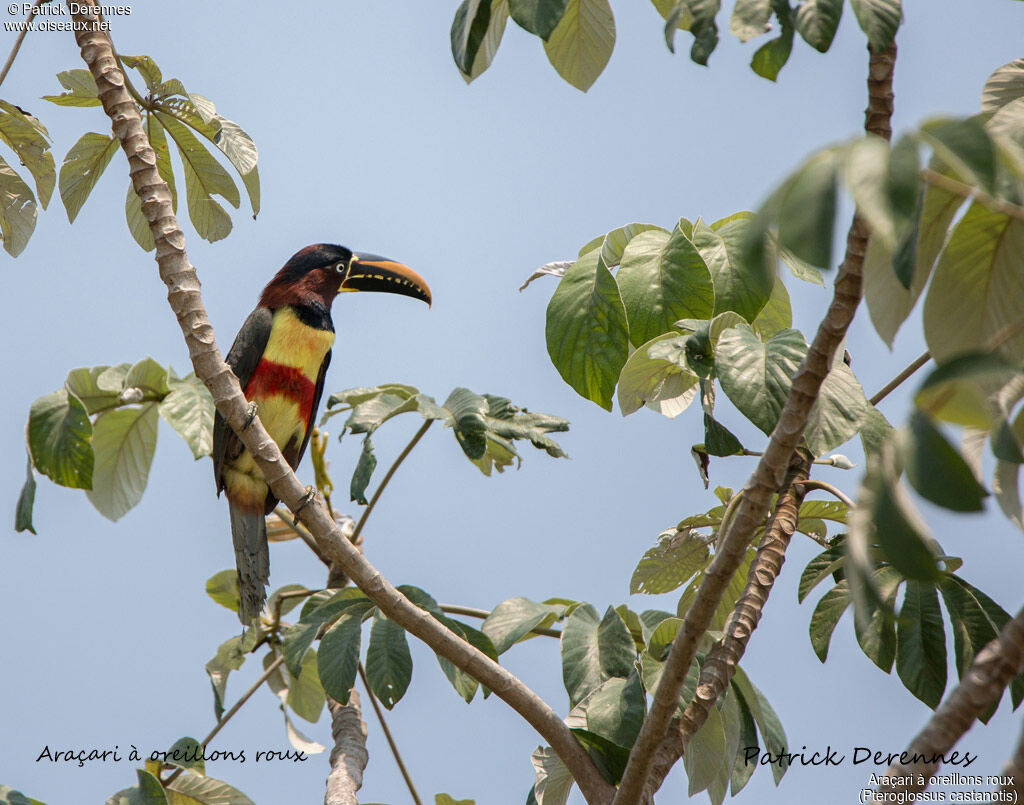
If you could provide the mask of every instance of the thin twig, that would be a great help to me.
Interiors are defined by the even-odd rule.
[[[282,521],[292,529],[296,534],[324,564],[329,566],[330,562],[319,548],[313,538],[305,528],[300,524],[295,522],[289,512],[283,506],[278,505],[274,511]]]
[[[283,653],[273,661],[253,684],[221,718],[210,732],[199,744],[203,750],[226,724],[248,700],[270,677],[285,662]],[[184,770],[180,765],[167,779],[164,783],[166,785],[176,779]]]
[[[0,85],[4,81],[11,69],[38,9],[41,5],[50,0],[36,0],[25,20],[25,24],[19,33],[7,59],[2,69],[0,69]]]
[[[421,800],[388,726],[376,697],[369,685],[362,663],[360,662],[357,667],[359,675],[366,690],[370,701],[400,772],[414,801],[415,805],[423,805]]]
[[[459,605],[439,604],[440,609],[444,612],[482,619],[489,617],[491,613],[486,610]],[[560,638],[562,634],[560,630],[540,627],[536,627],[529,632],[531,633],[543,636]]]
[[[930,351],[926,351],[904,369],[868,400],[872,406],[876,406],[894,390],[925,365],[931,360],[931,355]]]
[[[851,508],[855,507],[855,502],[834,485],[820,480],[812,479],[801,480],[795,478],[791,483],[803,485],[805,489],[818,489],[823,491],[827,491],[847,506]]]
[[[1024,221],[1024,207],[999,199],[994,198],[975,186],[962,182],[930,169],[923,169],[920,174],[926,183],[966,199],[975,201],[996,212]]]
[[[427,419],[398,456],[390,467],[372,496],[366,508],[363,512],[350,539],[351,542],[356,543],[369,516],[379,499],[382,493],[401,464],[432,424],[434,420]]]

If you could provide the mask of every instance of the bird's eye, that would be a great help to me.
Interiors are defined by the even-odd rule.
[[[334,265],[334,269],[337,273],[342,274],[346,271],[348,265],[344,262],[339,262]]]

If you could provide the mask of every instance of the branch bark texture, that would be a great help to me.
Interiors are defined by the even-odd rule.
[[[362,721],[359,694],[352,689],[348,704],[343,705],[328,697],[327,706],[330,713],[334,746],[330,755],[331,770],[327,778],[324,805],[357,805],[356,795],[362,784],[363,774],[368,762],[368,753],[366,747],[366,724]]]
[[[1010,681],[1024,666],[1024,607],[1015,617],[1006,624],[999,636],[979,652],[958,686],[935,712],[922,730],[912,741],[905,752],[908,762],[892,764],[886,772],[885,777],[876,790],[888,794],[900,791],[917,793],[928,785],[916,785],[919,774],[925,781],[936,772],[940,764],[938,756],[948,753],[991,703],[996,700]],[[903,777],[903,785],[887,785],[885,780]]]
[[[74,21],[81,24],[74,34],[84,61],[96,81],[101,105],[112,122],[112,129],[128,159],[130,176],[156,244],[156,256],[160,276],[168,288],[168,301],[180,325],[197,376],[209,387],[216,407],[258,464],[274,494],[294,512],[298,509],[305,491],[258,418],[246,427],[246,401],[236,378],[223,360],[201,300],[199,280],[185,250],[185,239],[174,213],[168,188],[157,172],[155,155],[146,137],[139,112],[125,85],[125,78],[117,64],[111,39],[105,31],[96,30],[96,5],[91,2],[68,4]],[[588,802],[610,803],[613,791],[556,712],[517,678],[439,623],[429,614],[415,606],[382,577],[343,536],[319,497],[315,503],[301,508],[299,518],[314,537],[321,551],[344,572],[387,616],[490,689],[533,726],[566,764]]]
[[[762,458],[742,491],[743,497],[722,538],[720,548],[708,569],[665,663],[661,681],[630,756],[614,802],[618,805],[632,805],[641,801],[658,747],[666,736],[676,710],[679,693],[696,652],[698,641],[707,629],[727,584],[738,567],[752,534],[768,512],[772,495],[782,488],[787,467],[804,433],[812,406],[830,369],[832,358],[844,338],[858,306],[862,291],[862,272],[869,231],[861,215],[855,214],[848,233],[845,257],[835,282],[833,299],[802,364],[794,378],[790,393]],[[865,118],[865,131],[887,139],[891,137],[891,117],[893,105],[892,78],[896,50],[894,44],[880,53],[869,51],[868,102]]]

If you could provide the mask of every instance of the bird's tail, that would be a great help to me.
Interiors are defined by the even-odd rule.
[[[261,612],[266,598],[266,588],[269,578],[269,554],[264,514],[262,506],[256,510],[248,510],[237,506],[229,501],[230,519],[233,544],[235,553],[240,595],[239,620],[246,626]]]

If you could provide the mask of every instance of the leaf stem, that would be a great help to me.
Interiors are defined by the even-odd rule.
[[[923,169],[920,174],[926,183],[966,199],[977,202],[994,211],[1019,220],[1024,220],[1024,207],[992,197],[980,189],[930,169]]]
[[[395,460],[383,478],[380,484],[374,493],[356,525],[355,529],[350,539],[353,544],[357,544],[363,528],[370,514],[373,510],[382,493],[401,464],[430,427],[434,420],[426,420]]]
[[[278,656],[256,681],[222,717],[210,732],[199,744],[204,749],[213,739],[223,727],[284,662],[284,654]],[[177,778],[185,770],[180,766],[163,782],[165,786]]]
[[[41,5],[50,0],[36,0],[26,18],[24,26],[19,33],[7,59],[0,72],[0,84],[1,86],[11,69],[29,29],[38,9]]]
[[[872,406],[876,406],[879,403],[893,391],[921,368],[928,363],[931,358],[931,351],[926,351],[916,359],[874,395],[869,400]]]
[[[415,805],[423,805],[413,782],[385,719],[376,697],[369,685],[362,662],[357,665],[358,672],[367,693],[390,749]]]
[[[829,483],[815,479],[795,479],[790,483],[803,485],[808,490],[817,489],[828,492],[847,506],[854,509],[856,503],[837,487]]]

